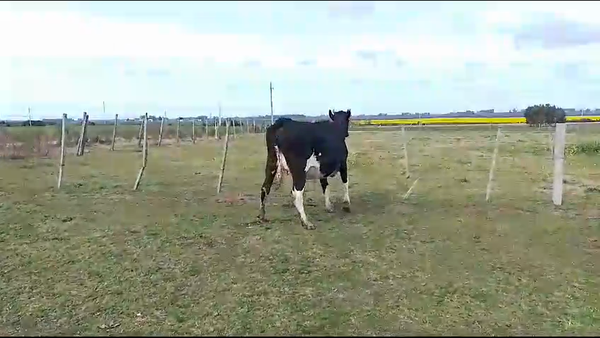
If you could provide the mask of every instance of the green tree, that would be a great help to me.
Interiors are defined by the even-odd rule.
[[[557,123],[562,123],[566,122],[566,115],[563,109],[549,104],[545,104],[543,105],[538,105],[530,106],[525,110],[524,115],[526,119],[526,123],[531,126],[554,125]]]

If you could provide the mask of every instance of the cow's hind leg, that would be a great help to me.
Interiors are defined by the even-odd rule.
[[[300,216],[303,227],[308,230],[314,230],[316,227],[310,222],[309,222],[306,214],[304,208],[303,194],[306,182],[306,174],[302,168],[292,168],[293,186],[292,192],[294,199],[294,204]]]
[[[266,198],[270,192],[277,170],[277,158],[272,158],[269,156],[267,160],[265,171],[265,178],[261,188],[260,199],[260,209],[258,218],[261,220],[265,220],[265,202]]]
[[[328,187],[328,183],[327,178],[324,178],[319,180],[322,188],[325,200],[325,208],[327,212],[334,212],[334,209],[332,204],[330,200],[330,190]]]
[[[342,182],[344,186],[344,191],[343,210],[347,212],[350,212],[350,201],[348,183],[348,176],[347,163],[348,162],[344,161],[340,168],[340,175]]]

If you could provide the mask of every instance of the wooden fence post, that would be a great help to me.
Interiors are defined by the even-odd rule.
[[[62,118],[61,133],[61,137],[60,156],[59,169],[57,187],[59,190],[61,187],[64,170],[65,162],[64,163],[65,155],[65,148],[66,130],[66,126],[67,114],[63,114]]]
[[[112,139],[110,151],[114,151],[115,147],[116,138],[117,132],[118,118],[118,114],[115,114],[115,118],[114,122]]]
[[[144,138],[142,154],[142,165],[139,171],[134,185],[133,190],[137,190],[141,181],[143,175],[147,164],[148,148],[147,129],[148,113],[146,113],[144,118],[143,125],[143,138]]]
[[[180,130],[181,120],[180,116],[177,120],[176,133],[176,140],[179,145],[180,142]]]
[[[161,119],[161,123],[160,123],[158,139],[157,145],[160,147],[162,143],[163,135],[164,125],[166,118],[166,111],[165,114],[163,118]]]
[[[495,146],[492,157],[492,160],[489,173],[487,186],[486,191],[486,196],[485,198],[486,202],[489,201],[491,194],[492,188],[492,184],[494,176],[496,165],[497,158],[499,147],[499,141],[501,134],[501,129],[499,125],[497,131],[496,135]]]
[[[87,128],[89,124],[89,115],[86,111],[85,116],[85,120],[83,130],[83,138],[81,150],[81,156],[83,156],[84,155],[85,147],[87,143]]]
[[[81,145],[82,136],[83,132],[83,125],[85,121],[85,113],[84,111],[82,118],[80,133],[79,137],[77,140],[77,144],[75,156],[79,156]]]
[[[224,170],[225,172],[227,153],[228,149],[229,133],[229,122],[227,119],[226,121],[225,136],[223,150],[222,162],[221,164],[220,173],[217,186],[217,193],[218,195],[221,191],[222,183],[224,175]]]
[[[138,133],[138,147],[142,147],[142,140],[144,124],[145,119],[142,119]]]
[[[556,123],[556,130],[554,136],[554,172],[553,189],[553,193],[552,197],[554,205],[558,206],[562,205],[564,170],[565,144],[566,142],[566,123]]]
[[[192,119],[192,143],[195,144],[196,142],[196,137],[195,130],[196,130],[195,123],[195,119]]]
[[[407,146],[407,139],[404,125],[401,130],[402,130],[403,144],[404,157],[404,161],[406,172],[406,178],[410,178],[409,164]]]
[[[85,148],[86,140],[86,132],[89,115],[85,112],[84,112],[81,131],[77,149],[76,156],[83,156]]]

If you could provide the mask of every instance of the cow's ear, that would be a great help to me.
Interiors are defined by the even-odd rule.
[[[351,110],[349,109],[347,109],[347,114],[349,119],[351,116]]]
[[[334,120],[334,115],[331,109],[329,111],[329,116],[332,121]]]

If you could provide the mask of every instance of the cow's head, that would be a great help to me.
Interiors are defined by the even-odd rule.
[[[345,137],[349,136],[348,128],[349,130],[349,122],[351,115],[351,111],[352,110],[348,109],[345,111],[337,111],[333,112],[330,108],[329,112],[329,116],[332,122],[340,127],[345,133]]]

